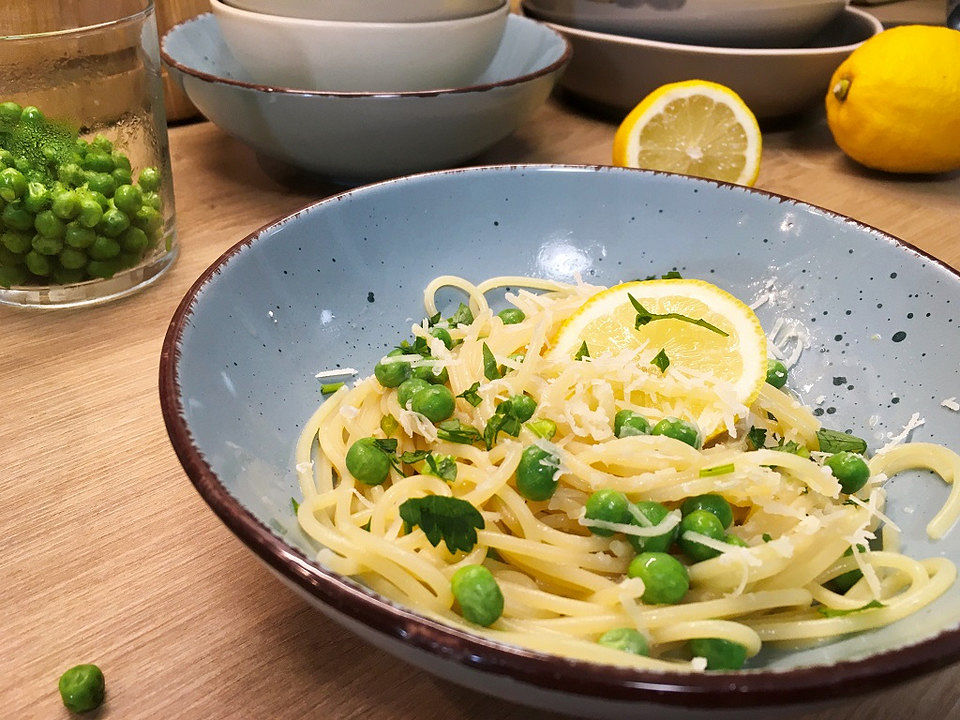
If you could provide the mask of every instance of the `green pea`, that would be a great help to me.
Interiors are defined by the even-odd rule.
[[[139,257],[146,249],[149,243],[149,240],[144,232],[140,229],[136,227],[129,227],[120,237],[120,241],[121,247],[124,252],[133,254]]]
[[[98,235],[89,249],[89,254],[92,259],[102,261],[114,258],[120,253],[121,249],[119,242],[112,238],[100,235]]]
[[[524,394],[520,394],[510,397],[511,409],[513,415],[521,422],[525,422],[531,418],[536,410],[537,404],[533,398]]]
[[[401,383],[397,389],[398,399],[399,405],[405,409],[409,409],[409,404],[412,398],[417,392],[431,386],[428,382],[419,378],[411,378]]]
[[[518,324],[524,321],[526,316],[524,312],[517,308],[506,308],[498,313],[498,317],[500,318],[504,325],[509,325]]]
[[[89,189],[102,194],[109,198],[113,196],[117,187],[117,183],[111,175],[106,173],[91,172],[84,173],[83,178]]]
[[[347,470],[360,482],[372,486],[380,485],[387,479],[391,465],[388,455],[375,445],[374,438],[363,438],[353,443],[346,454],[345,462]]]
[[[651,430],[651,435],[660,435],[672,438],[685,443],[695,448],[699,449],[701,445],[701,440],[700,431],[694,423],[683,420],[673,417],[667,417],[658,422]]]
[[[92,664],[82,664],[71,668],[62,674],[59,679],[58,686],[62,700],[67,709],[76,713],[84,713],[98,708],[103,703],[105,692],[105,679],[100,668]]]
[[[23,198],[23,203],[24,207],[27,211],[35,214],[44,211],[50,207],[52,200],[49,190],[40,182],[35,181],[28,183],[27,190]]]
[[[48,237],[38,234],[32,240],[32,246],[33,250],[40,254],[49,256],[58,255],[63,248],[64,244],[62,238]]]
[[[788,373],[786,366],[779,360],[772,358],[767,360],[766,382],[776,388],[781,388],[786,384]]]
[[[0,104],[0,132],[10,132],[17,124],[21,118],[22,110],[21,106],[14,102],[4,102]]]
[[[32,162],[26,156],[20,155],[15,157],[13,167],[21,173],[24,174],[33,170]]]
[[[538,437],[552,440],[557,431],[556,423],[548,419],[538,419],[538,420],[530,422],[526,426],[532,433]]]
[[[455,401],[453,394],[448,388],[442,385],[431,385],[415,392],[410,401],[411,410],[425,416],[433,423],[438,423],[451,417],[454,411]]]
[[[101,173],[111,173],[115,167],[111,156],[104,152],[97,150],[91,149],[83,159],[82,167],[86,170]]]
[[[103,216],[103,208],[97,199],[91,195],[84,195],[80,200],[80,207],[78,217],[79,223],[85,227],[90,228],[96,227],[100,222]]]
[[[63,183],[69,186],[78,186],[83,184],[87,179],[79,165],[75,163],[64,163],[59,165],[57,172],[58,179]]]
[[[516,480],[517,488],[521,495],[530,500],[540,501],[549,499],[555,493],[559,480],[554,478],[560,465],[559,458],[535,445],[529,445],[523,451],[516,472]]]
[[[16,253],[9,250],[6,246],[0,245],[0,266],[9,267],[18,267],[23,265],[25,261],[25,253]],[[29,249],[33,245],[28,245]]]
[[[65,242],[68,246],[79,249],[84,249],[91,246],[95,241],[97,236],[94,230],[82,226],[78,221],[74,221],[66,225],[64,237]]]
[[[25,259],[26,265],[29,271],[35,275],[45,277],[49,275],[54,267],[49,257],[34,250],[32,250],[26,254]]]
[[[161,182],[160,172],[154,167],[147,167],[141,171],[138,182],[142,190],[147,192],[156,191],[159,189]]]
[[[112,154],[112,158],[115,168],[131,171],[131,164],[129,159],[125,154],[114,151]]]
[[[841,451],[830,456],[824,462],[840,483],[843,492],[849,494],[857,492],[865,485],[870,476],[870,471],[867,464],[860,455],[847,451]]]
[[[38,125],[44,122],[45,118],[42,112],[36,106],[25,106],[22,111],[20,119],[22,122],[30,124]]]
[[[0,286],[7,288],[23,285],[27,279],[27,272],[26,268],[19,266],[4,266],[0,265]]]
[[[63,238],[65,231],[65,223],[51,210],[45,210],[35,216],[34,223],[34,227],[41,236],[49,238]]]
[[[444,367],[441,368],[439,373],[434,372],[437,366],[428,366],[424,365],[412,369],[412,377],[418,378],[432,384],[444,385],[449,381],[449,375],[447,369]]]
[[[60,263],[63,268],[71,270],[81,269],[87,264],[87,256],[83,251],[70,247],[66,247],[60,252],[59,257]]]
[[[130,218],[121,210],[114,208],[110,208],[104,213],[98,226],[98,230],[108,237],[115,238],[120,235],[130,227]]]
[[[440,339],[447,349],[451,349],[453,345],[453,340],[449,332],[445,328],[437,327],[432,327],[429,332],[432,337]]]
[[[686,567],[671,555],[661,552],[645,552],[638,555],[631,561],[627,573],[629,577],[638,577],[644,582],[645,590],[641,600],[648,604],[678,604],[689,590],[689,576]]]
[[[628,508],[629,502],[623,493],[610,489],[602,489],[591,494],[585,505],[585,518],[592,520],[598,520],[606,522],[628,524],[631,519]],[[590,532],[599,536],[606,537],[613,535],[614,531],[597,527],[589,527]]]
[[[73,149],[74,152],[82,157],[85,156],[89,149],[89,144],[85,139],[79,138],[74,142]]]
[[[748,547],[748,544],[742,539],[738,536],[731,533],[728,533],[724,535],[723,541],[728,544],[740,547]]]
[[[114,143],[100,133],[89,143],[90,150],[111,154],[114,149]]]
[[[0,171],[0,198],[8,202],[11,202],[23,196],[27,191],[28,182],[22,173],[18,169],[8,167]]]
[[[14,160],[13,155],[9,151],[4,148],[0,148],[0,168],[10,167],[14,167]]]
[[[34,223],[34,216],[26,210],[21,200],[18,200],[7,204],[0,216],[4,224],[8,229],[22,231],[27,231],[33,229]]]
[[[32,234],[9,230],[0,235],[0,243],[10,251],[17,254],[23,254],[29,251],[32,246]]]
[[[720,519],[714,514],[707,510],[696,510],[682,518],[680,525],[678,541],[679,547],[692,559],[697,563],[720,555],[720,551],[713,549],[693,540],[685,539],[685,533],[694,532],[716,540],[722,540],[725,535],[725,529]]]
[[[83,196],[94,200],[99,204],[102,211],[105,211],[111,207],[110,200],[102,193],[88,187],[84,189]]]
[[[614,419],[614,433],[617,438],[650,434],[651,426],[649,422],[645,417],[630,410],[625,409],[617,412]]]
[[[162,200],[157,192],[143,192],[142,195],[144,205],[151,207],[158,211],[162,209]]]
[[[113,277],[120,269],[119,263],[114,259],[106,260],[91,260],[87,265],[87,271],[90,276],[102,279],[108,279]]]
[[[647,641],[644,635],[635,629],[626,627],[612,629],[603,634],[598,640],[598,644],[606,647],[641,656],[646,656],[650,653]]]
[[[133,180],[131,170],[120,168],[115,168],[110,174],[118,186],[127,185],[133,185]]]
[[[140,194],[140,189],[130,185],[121,185],[113,195],[113,201],[115,205],[129,215],[135,215],[137,211],[143,206],[143,195]]]
[[[645,536],[627,535],[627,538],[637,553],[650,552],[667,552],[676,540],[679,532],[679,525],[674,525],[674,527],[662,534],[653,536]],[[663,522],[669,512],[668,508],[658,502],[648,501],[640,501],[635,504],[635,508],[647,519],[651,526],[656,526]],[[635,525],[642,526],[640,522],[630,512],[630,522]]]
[[[142,258],[142,253],[121,252],[121,254],[116,259],[121,269],[134,267],[139,263]]]
[[[689,651],[693,657],[704,657],[707,662],[707,670],[738,670],[742,668],[746,659],[747,649],[741,644],[718,638],[707,638],[705,639],[693,639],[688,642]]]
[[[461,615],[470,622],[486,627],[491,625],[503,614],[504,598],[501,590],[491,571],[482,565],[467,565],[458,569],[451,578],[451,590],[459,605]]]
[[[382,362],[382,361],[377,363],[374,369],[375,377],[382,386],[390,388],[397,387],[411,376],[411,368],[409,362],[405,361]],[[387,358],[399,356],[403,354],[403,350],[395,349],[387,354]]]
[[[51,276],[54,282],[61,285],[79,283],[87,278],[83,269],[69,269],[61,266],[54,268]]]
[[[733,512],[729,503],[719,494],[710,493],[689,498],[684,501],[681,506],[681,513],[685,516],[697,510],[705,510],[714,514],[722,522],[724,529],[729,528],[733,521]]]
[[[81,207],[80,197],[76,191],[72,190],[68,190],[56,194],[53,198],[51,209],[54,214],[65,220],[71,220],[75,218],[79,215]]]

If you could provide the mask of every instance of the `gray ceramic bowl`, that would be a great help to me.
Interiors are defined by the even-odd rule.
[[[570,57],[569,44],[560,34],[537,22],[511,15],[496,55],[488,68],[467,87],[395,93],[305,91],[254,84],[227,48],[215,19],[207,13],[172,28],[161,41],[161,56],[190,99],[207,118],[260,153],[332,179],[347,182],[393,176],[415,171],[445,168],[464,162],[506,137],[545,101]]]
[[[861,43],[883,30],[881,23],[872,15],[855,7],[847,7],[839,17],[800,48],[738,48],[683,44],[601,33],[558,24],[551,25],[570,41],[574,50],[573,60],[561,80],[561,86],[577,97],[621,114],[631,109],[653,90],[667,83],[693,79],[709,80],[728,86],[737,92],[758,118],[765,119],[793,114],[823,103],[833,72]],[[522,8],[527,15],[543,20],[526,1]]]
[[[318,608],[387,651],[457,683],[538,707],[601,718],[716,718],[726,708],[739,717],[769,717],[771,708],[834,700],[889,686],[960,658],[960,586],[905,622],[798,652],[764,651],[750,672],[697,674],[644,672],[562,659],[493,642],[421,617],[310,561],[310,548],[289,508],[289,498],[298,494],[292,458],[300,426],[322,401],[314,373],[340,364],[369,371],[386,348],[399,342],[411,317],[420,317],[423,286],[438,273],[460,273],[475,281],[502,274],[524,274],[608,284],[673,269],[712,281],[750,302],[772,288],[776,297],[757,311],[768,332],[779,315],[804,323],[813,341],[791,377],[809,400],[819,395],[830,426],[860,430],[874,448],[918,411],[927,421],[913,437],[958,446],[958,416],[939,404],[956,386],[960,276],[893,237],[827,211],[763,192],[684,177],[603,167],[515,166],[460,170],[402,178],[329,198],[255,232],[224,254],[191,288],[173,318],[160,359],[160,395],[169,435],[188,475],[213,510],[265,564]],[[920,557],[942,554],[960,563],[960,529],[934,544],[924,534],[925,524],[949,493],[945,484],[929,475],[905,473],[891,481],[888,511],[903,530],[904,552]],[[459,298],[443,297],[448,312]]]

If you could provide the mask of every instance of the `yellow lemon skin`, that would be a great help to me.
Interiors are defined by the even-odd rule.
[[[834,73],[826,97],[827,120],[837,145],[852,159],[870,168],[897,173],[937,173],[960,168],[960,32],[945,27],[912,25],[896,27],[881,33],[866,41],[845,60]]]

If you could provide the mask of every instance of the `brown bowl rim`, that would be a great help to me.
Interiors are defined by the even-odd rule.
[[[884,689],[960,660],[960,628],[948,629],[919,642],[859,659],[787,670],[758,670],[700,673],[639,670],[570,659],[503,644],[430,619],[378,595],[346,577],[323,568],[283,541],[245,509],[219,480],[192,441],[179,392],[178,365],[180,341],[200,293],[232,256],[310,209],[326,204],[334,204],[352,195],[417,178],[487,172],[532,172],[553,171],[642,173],[652,175],[672,174],[599,165],[551,164],[518,164],[470,167],[416,174],[355,188],[306,205],[257,229],[225,252],[200,275],[183,298],[171,320],[162,347],[159,366],[159,393],[163,418],[173,448],[195,489],[227,527],[268,566],[322,603],[383,635],[399,640],[429,655],[479,671],[504,676],[540,688],[593,699],[658,703],[669,706],[695,708],[740,708],[814,703]],[[692,181],[760,195],[835,218],[909,250],[953,274],[960,282],[960,271],[910,243],[864,223],[819,206],[760,189],[684,176]]]

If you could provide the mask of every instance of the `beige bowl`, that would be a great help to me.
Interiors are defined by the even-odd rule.
[[[259,13],[305,19],[358,22],[420,22],[455,19],[479,15],[496,10],[501,4],[501,0],[226,0],[226,4],[241,9]]]
[[[507,0],[500,0],[493,11],[469,17],[443,21],[383,23],[311,20],[256,13],[229,6],[219,0],[210,2],[225,41],[237,60],[258,84],[295,89],[352,92],[395,92],[443,89],[471,85],[487,67],[495,55],[505,28],[509,7]]]
[[[795,47],[805,42],[839,15],[847,4],[847,0],[525,0],[525,7],[545,20],[578,29],[672,42],[731,47]]]

